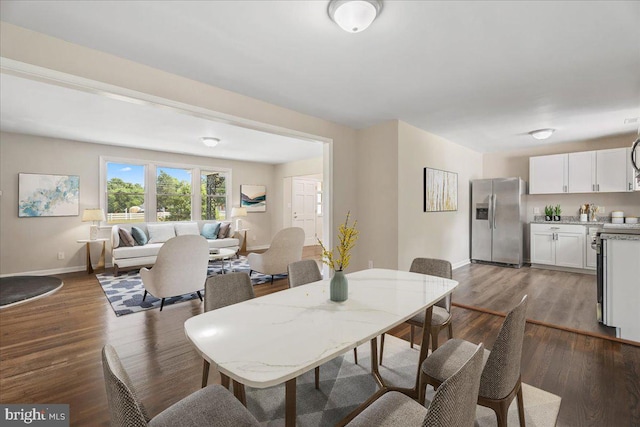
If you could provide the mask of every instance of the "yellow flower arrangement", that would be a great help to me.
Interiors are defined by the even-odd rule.
[[[346,218],[345,223],[340,225],[338,229],[338,235],[339,243],[335,248],[338,254],[337,259],[334,255],[334,251],[327,250],[320,239],[317,239],[322,249],[323,264],[325,264],[335,271],[342,271],[348,267],[350,260],[350,250],[354,247],[358,237],[358,232],[356,228],[357,220],[349,227],[350,212],[348,212]]]

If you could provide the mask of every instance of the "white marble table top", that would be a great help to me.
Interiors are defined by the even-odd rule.
[[[271,294],[195,316],[185,321],[185,333],[202,356],[214,365],[220,372],[241,383],[256,388],[263,388],[283,383],[364,343],[419,313],[453,291],[459,282],[452,280],[410,272],[382,269],[370,269],[348,274],[349,299],[339,304],[329,300],[329,279]]]

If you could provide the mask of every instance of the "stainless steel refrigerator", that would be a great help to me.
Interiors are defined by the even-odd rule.
[[[472,198],[471,227],[471,260],[504,264],[520,268],[523,263],[524,229],[526,214],[523,204],[522,197],[526,192],[526,184],[521,178],[498,178],[492,179],[472,180],[471,185]]]

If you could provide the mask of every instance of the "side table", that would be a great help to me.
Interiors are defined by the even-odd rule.
[[[246,254],[247,252],[247,232],[251,229],[241,229],[236,231],[238,231],[238,233],[242,233],[243,238],[241,247],[240,248],[238,252],[240,254]]]
[[[79,243],[86,243],[86,266],[87,274],[92,274],[94,271],[92,264],[91,257],[91,243],[102,242],[102,249],[100,257],[98,264],[96,268],[99,269],[104,269],[105,265],[105,258],[106,242],[111,239],[103,238],[92,239],[81,239],[76,241]]]

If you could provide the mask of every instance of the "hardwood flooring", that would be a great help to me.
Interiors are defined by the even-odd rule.
[[[187,341],[183,328],[184,320],[202,312],[202,304],[195,300],[166,307],[162,312],[156,310],[116,317],[94,276],[82,272],[58,276],[66,282],[63,288],[51,296],[0,311],[0,403],[69,403],[71,408],[71,424],[75,426],[108,426],[109,420],[100,354],[103,344],[110,343],[116,348],[150,414],[154,415],[199,388],[202,360]],[[521,374],[524,382],[562,396],[558,426],[640,426],[640,348],[538,325],[527,324]],[[476,342],[483,341],[490,349],[502,321],[499,316],[453,307],[454,336]],[[495,282],[507,281],[510,273],[520,278],[517,270],[493,271],[473,266],[454,271],[454,278],[462,281],[461,290],[467,281],[480,283],[496,274],[504,276]],[[287,279],[254,287],[258,296],[285,289],[288,285]],[[492,296],[497,301],[496,310],[507,311],[509,302],[500,291]],[[390,333],[408,340],[409,326],[401,325]],[[478,293],[478,301],[489,303],[491,287],[484,285],[485,289]],[[213,368],[209,382],[220,381]],[[467,299],[477,289],[469,284]],[[464,292],[453,298],[462,301]],[[447,338],[443,331],[441,342]],[[540,296],[530,294],[534,300]]]

